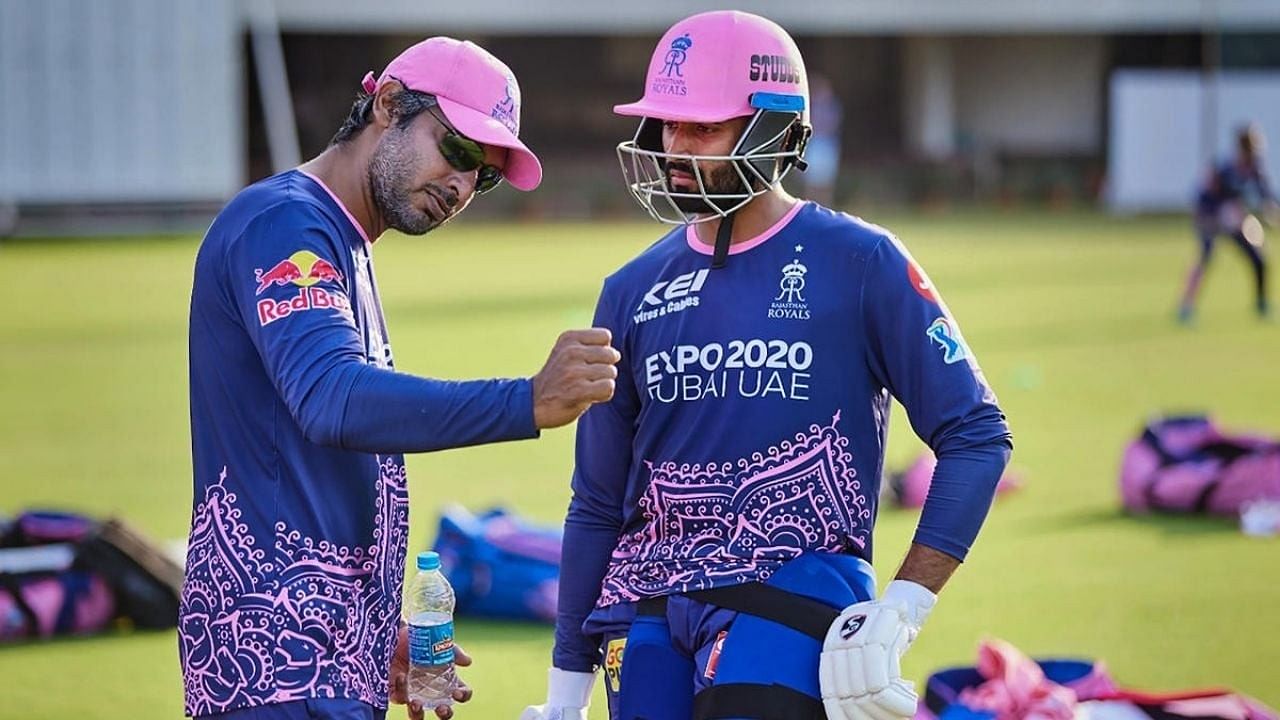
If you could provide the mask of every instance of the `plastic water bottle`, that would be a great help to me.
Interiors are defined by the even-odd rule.
[[[418,572],[412,583],[405,613],[409,631],[410,665],[407,682],[409,699],[419,701],[425,709],[452,705],[454,701],[452,694],[458,685],[454,662],[453,635],[453,612],[455,604],[455,594],[448,581],[440,571],[440,558],[436,552],[422,552],[417,557]]]

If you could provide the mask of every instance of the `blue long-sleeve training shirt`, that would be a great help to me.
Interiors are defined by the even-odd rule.
[[[1250,205],[1259,205],[1266,201],[1276,201],[1267,174],[1261,160],[1256,161],[1252,168],[1246,167],[1231,159],[1213,167],[1199,189],[1197,200],[1197,211],[1202,214],[1209,214],[1215,212],[1224,204],[1230,202],[1241,202]]]
[[[800,203],[773,228],[754,239],[733,245],[725,268],[709,270],[710,247],[699,241],[692,227],[677,228],[605,281],[595,323],[609,328],[622,357],[615,398],[591,409],[579,420],[573,490],[563,541],[573,556],[562,565],[554,665],[564,670],[591,671],[599,662],[597,630],[627,614],[637,599],[765,579],[784,562],[804,551],[850,552],[870,560],[891,396],[902,401],[914,429],[939,460],[915,541],[963,560],[985,517],[1012,445],[1005,419],[956,323],[925,274],[893,236],[883,229],[811,203]]]
[[[347,210],[316,178],[292,170],[248,187],[229,203],[211,225],[196,259],[190,318],[190,398],[194,486],[194,508],[180,612],[179,642],[189,716],[312,697],[342,697],[386,708],[388,671],[397,631],[405,566],[408,508],[403,453],[536,436],[528,380],[436,381],[395,372],[371,261],[371,245]]]

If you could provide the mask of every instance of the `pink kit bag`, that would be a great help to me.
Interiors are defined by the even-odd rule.
[[[1124,452],[1120,472],[1120,488],[1124,508],[1134,512],[1163,511],[1236,516],[1245,505],[1257,501],[1280,501],[1280,443],[1274,438],[1253,434],[1223,432],[1209,417],[1187,416],[1157,419],[1149,424],[1138,439],[1128,445]]]

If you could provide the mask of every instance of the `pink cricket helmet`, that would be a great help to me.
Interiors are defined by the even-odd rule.
[[[616,114],[643,118],[634,138],[617,146],[624,176],[635,199],[657,220],[672,223],[701,222],[732,213],[777,184],[794,165],[803,168],[803,151],[808,138],[809,90],[803,60],[794,41],[782,27],[761,16],[738,11],[712,11],[691,16],[672,25],[660,41],[649,63],[642,99],[614,107]],[[663,121],[716,123],[747,116],[752,118],[733,152],[726,156],[681,156],[663,152],[661,130]],[[741,182],[736,192],[708,192],[697,161],[732,161]],[[665,162],[676,158],[694,164],[699,192],[673,192],[666,181]]]
[[[674,24],[660,40],[648,67],[644,95],[639,101],[615,106],[614,111],[620,115],[689,122],[719,122],[753,114],[758,110],[749,100],[754,93],[797,95],[804,99],[802,116],[807,122],[809,90],[803,60],[794,41],[782,27],[764,17],[739,11],[714,11],[695,15]]]

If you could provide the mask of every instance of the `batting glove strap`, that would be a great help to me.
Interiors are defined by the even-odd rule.
[[[937,602],[937,596],[925,587],[912,581],[904,580],[894,580],[888,584],[880,599],[880,603],[898,605],[904,608],[907,621],[918,632]]]
[[[526,707],[520,716],[518,720],[587,720],[587,708],[572,708],[556,707],[545,704]]]
[[[552,667],[549,671],[548,682],[548,694],[547,705],[551,707],[574,708],[584,708],[588,706],[596,677],[595,673],[567,671]]]

